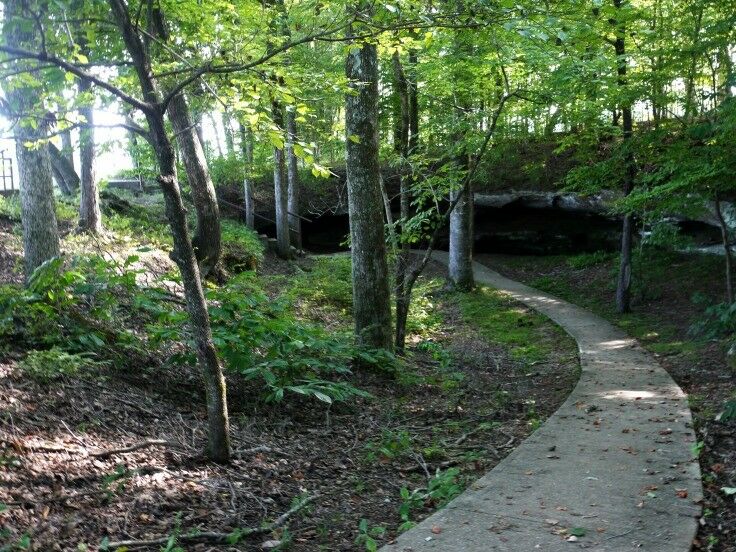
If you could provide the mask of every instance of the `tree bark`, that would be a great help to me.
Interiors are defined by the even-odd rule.
[[[725,258],[725,279],[728,304],[734,304],[734,295],[732,269],[733,264],[732,253],[730,243],[729,230],[722,213],[721,203],[719,195],[716,195],[715,200],[715,209],[721,232],[722,242],[724,248]]]
[[[289,224],[288,213],[288,186],[286,174],[286,168],[285,149],[274,147],[273,155],[274,163],[273,171],[274,189],[275,213],[277,240],[277,252],[280,257],[287,259],[291,257]],[[278,102],[274,102],[272,107],[273,113],[273,121],[280,128],[284,128],[283,108]]]
[[[99,235],[103,230],[100,206],[99,189],[96,181],[94,168],[95,154],[94,123],[93,107],[90,105],[79,108],[79,113],[85,120],[85,124],[80,130],[80,203],[78,227],[80,231]],[[86,80],[80,80],[78,87],[80,95],[87,93],[91,87],[91,83]]]
[[[300,213],[300,193],[298,177],[298,160],[293,148],[297,138],[297,132],[296,115],[295,110],[292,109],[287,111],[286,116],[287,136],[285,150],[287,165],[288,189],[288,199],[289,225],[292,238],[291,241],[298,251],[302,249],[302,234]]]
[[[221,114],[221,119],[224,131],[225,136],[226,152],[228,157],[234,156],[234,140],[232,128],[230,124],[230,120],[227,113],[223,111]]]
[[[23,237],[25,278],[28,280],[36,268],[46,261],[61,254],[53,194],[52,171],[47,147],[43,145],[37,148],[25,146],[27,142],[35,143],[47,137],[48,121],[42,119],[35,129],[21,121],[15,128],[16,157],[19,168],[19,180]],[[15,47],[32,47],[35,31],[35,26],[26,27],[13,18],[21,15],[25,3],[21,0],[6,0],[4,7],[4,20],[3,33],[7,45]],[[29,114],[41,104],[40,94],[36,88],[25,86],[11,78],[6,89],[6,99],[13,112],[22,115]]]
[[[396,260],[395,283],[396,287],[395,300],[396,318],[394,342],[397,352],[403,352],[405,347],[406,333],[406,328],[411,297],[411,287],[407,282],[407,275],[410,259],[410,245],[404,230],[405,224],[409,217],[409,189],[406,172],[406,165],[409,154],[416,146],[416,141],[411,148],[410,143],[412,137],[417,138],[412,132],[412,101],[416,102],[416,95],[412,96],[410,91],[412,87],[409,83],[403,68],[399,54],[395,52],[392,59],[393,77],[395,93],[394,126],[394,148],[399,158],[400,200],[400,237],[397,244],[398,252]]]
[[[243,186],[244,198],[245,220],[246,225],[251,229],[255,229],[254,218],[255,208],[251,177],[253,158],[252,140],[249,136],[250,132],[246,130],[245,126],[242,122],[239,127],[241,138],[241,147],[244,158],[244,175]]]
[[[355,44],[350,48],[346,62],[346,75],[353,93],[346,95],[345,121],[346,125],[346,154],[348,201],[351,239],[353,302],[356,340],[359,344],[372,347],[390,349],[392,344],[390,294],[384,234],[380,180],[378,122],[378,58],[375,44],[364,43],[359,46]]]
[[[221,256],[221,231],[219,205],[206,158],[184,94],[180,91],[171,101],[168,107],[168,117],[173,127],[191,191],[197,219],[197,224],[193,240],[194,251],[201,273],[204,277],[212,276],[216,279],[222,279]],[[160,9],[156,8],[152,13],[153,32],[165,41],[169,41],[169,33],[164,16]]]
[[[472,264],[473,235],[472,227],[473,205],[473,196],[470,182],[464,180],[462,188],[454,190],[451,194],[451,201],[457,200],[457,204],[450,217],[450,237],[448,270],[449,284],[451,288],[461,291],[470,291],[474,286],[474,278]]]
[[[189,318],[189,323],[207,395],[208,429],[208,454],[214,461],[227,462],[231,455],[225,381],[212,338],[207,306],[192,243],[189,238],[186,215],[176,174],[174,146],[166,131],[163,111],[160,106],[150,60],[146,54],[144,46],[130,18],[125,0],[108,0],[115,20],[120,30],[127,49],[132,59],[145,100],[150,106],[145,113],[149,128],[150,138],[156,154],[160,173],[158,179],[165,198],[167,216],[173,235],[173,248],[172,257],[180,269]]]
[[[619,269],[616,294],[616,307],[619,313],[625,313],[630,312],[631,306],[632,261],[633,219],[631,214],[626,214],[623,218]],[[620,108],[621,112],[624,155],[623,191],[625,196],[632,192],[635,175],[635,166],[630,144],[633,131],[633,124],[631,102],[625,98]],[[618,62],[617,67],[617,84],[625,95],[628,86],[625,38],[625,25],[617,20],[616,35],[614,46]],[[612,0],[617,10],[622,8],[623,0]]]
[[[184,96],[180,93],[171,100],[168,110],[168,116],[176,135],[176,139],[192,193],[192,199],[196,210],[197,224],[193,239],[195,254],[203,276],[219,275],[221,256],[221,229],[219,207],[216,193],[207,162]]]
[[[73,144],[72,140],[71,129],[66,129],[60,133],[60,135],[62,144],[61,153],[68,162],[72,169],[75,170],[74,159],[74,155]]]
[[[61,191],[66,195],[72,195],[76,193],[80,185],[80,179],[73,166],[59,148],[50,141],[48,144],[48,154]]]

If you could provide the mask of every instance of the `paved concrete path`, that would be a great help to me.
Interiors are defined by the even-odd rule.
[[[565,403],[534,433],[486,475],[471,485],[461,496],[386,547],[381,552],[435,551],[458,552],[513,551],[567,551],[582,548],[595,551],[621,551],[636,550],[676,552],[689,551],[696,532],[702,494],[699,467],[692,451],[695,438],[686,396],[663,368],[633,340],[613,325],[585,310],[504,277],[475,262],[475,281],[499,289],[552,319],[573,336],[579,346],[582,371],[580,380]],[[573,538],[564,529],[583,528],[585,535]],[[435,259],[447,263],[447,253],[437,252]]]

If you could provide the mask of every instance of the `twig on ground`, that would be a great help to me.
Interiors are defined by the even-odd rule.
[[[141,449],[159,445],[172,445],[169,441],[161,439],[151,439],[145,441],[121,448],[90,452],[90,455],[98,458],[107,458],[113,455],[133,452]]]
[[[215,543],[220,544],[233,544],[232,538],[242,539],[251,536],[266,534],[282,526],[294,515],[318,498],[317,493],[299,502],[272,522],[261,527],[238,529],[230,533],[214,532],[202,532],[191,535],[181,535],[176,538],[177,544]],[[130,540],[109,542],[107,546],[111,549],[123,547],[132,548],[140,548],[148,546],[156,546],[168,543],[170,536],[145,540]]]

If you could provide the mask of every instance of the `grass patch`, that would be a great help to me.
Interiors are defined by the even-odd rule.
[[[463,316],[467,321],[479,329],[480,333],[488,340],[505,346],[509,351],[512,358],[529,364],[546,360],[559,344],[559,338],[565,334],[562,330],[550,324],[546,318],[520,305],[497,290],[486,287],[480,287],[470,293],[457,295]]]

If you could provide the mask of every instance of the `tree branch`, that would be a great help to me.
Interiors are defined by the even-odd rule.
[[[150,104],[140,100],[126,93],[119,88],[109,83],[82,69],[76,65],[58,57],[41,52],[36,52],[24,49],[0,44],[0,51],[12,55],[25,59],[32,59],[41,62],[47,62],[55,65],[80,78],[86,79],[103,89],[111,93],[130,105],[146,113],[150,112],[155,108]]]

